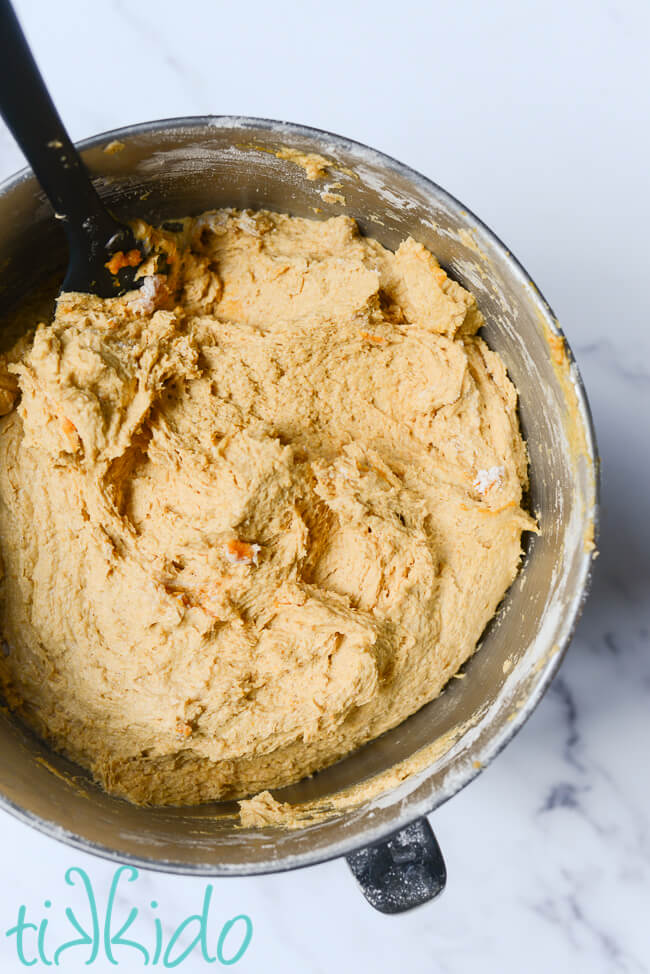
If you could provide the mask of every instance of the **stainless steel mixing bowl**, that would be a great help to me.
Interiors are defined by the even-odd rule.
[[[521,422],[530,455],[532,509],[538,514],[542,534],[528,538],[522,569],[461,680],[453,680],[441,696],[394,729],[323,772],[277,794],[287,802],[314,802],[346,791],[421,753],[424,766],[401,782],[331,816],[296,830],[238,828],[235,806],[226,804],[185,808],[139,808],[104,794],[79,768],[56,755],[5,712],[0,715],[0,805],[44,833],[89,852],[146,867],[198,875],[237,875],[286,870],[346,854],[370,901],[383,910],[399,910],[434,895],[444,883],[444,866],[423,816],[467,784],[516,733],[544,693],[570,640],[588,586],[597,506],[597,478],[594,435],[581,379],[552,312],[524,269],[487,227],[437,185],[395,160],[350,140],[301,126],[248,118],[203,117],[149,123],[96,136],[79,147],[100,191],[119,217],[140,216],[154,223],[222,206],[266,208],[312,217],[344,213],[357,219],[361,229],[392,249],[409,234],[429,248],[453,277],[475,294],[486,318],[485,339],[500,353],[519,392]],[[28,169],[0,188],[0,309],[36,287],[40,279],[65,264],[65,246],[59,226]],[[284,148],[323,154],[332,164],[325,178],[310,180],[301,166],[276,154]]]

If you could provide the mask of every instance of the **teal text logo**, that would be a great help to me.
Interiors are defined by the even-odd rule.
[[[79,971],[79,964],[91,965],[101,956],[112,964],[133,970],[137,965],[177,968],[190,957],[195,961],[200,958],[207,964],[232,966],[243,958],[252,940],[253,926],[250,917],[241,913],[221,923],[213,921],[211,914],[213,885],[206,885],[200,911],[184,918],[166,932],[158,914],[159,904],[154,899],[144,908],[135,906],[118,908],[118,890],[125,891],[125,883],[135,883],[140,875],[134,866],[121,866],[115,870],[103,911],[99,907],[90,877],[84,869],[74,866],[65,872],[65,882],[82,896],[83,908],[64,906],[66,934],[63,938],[52,933],[53,900],[44,900],[42,917],[29,915],[26,905],[19,906],[15,924],[6,930],[6,936],[14,941],[18,960],[24,967],[45,966],[65,966],[68,961]]]

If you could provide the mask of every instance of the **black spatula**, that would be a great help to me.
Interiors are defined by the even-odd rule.
[[[69,262],[62,290],[95,294],[103,298],[118,296],[139,285],[134,276],[144,257],[142,246],[128,226],[117,221],[102,203],[77,152],[64,127],[39,71],[9,0],[0,0],[0,111],[65,229],[69,246]]]

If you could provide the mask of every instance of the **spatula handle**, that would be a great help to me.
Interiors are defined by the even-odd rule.
[[[63,218],[71,226],[80,226],[87,217],[112,220],[106,212],[74,147],[55,107],[28,45],[24,34],[9,0],[0,0],[0,111],[58,216]]]
[[[130,230],[115,220],[102,203],[53,103],[12,6],[9,0],[0,0],[0,113],[20,147],[64,228],[70,248],[70,262],[64,287],[71,290],[89,290],[108,297],[120,292],[118,283],[125,283],[129,268],[120,272],[120,281],[109,274],[104,265],[106,254],[134,244]]]

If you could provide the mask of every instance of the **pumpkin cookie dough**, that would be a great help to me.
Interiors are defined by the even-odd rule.
[[[483,321],[472,295],[450,280],[426,248],[409,238],[393,253],[358,233],[355,221],[343,216],[320,222],[266,212],[220,210],[158,230],[135,223],[136,234],[152,248],[142,288],[110,301],[68,292],[59,297],[53,322],[41,323],[0,364],[0,412],[1,681],[7,703],[56,748],[91,770],[106,790],[140,803],[187,803],[246,796],[298,780],[398,724],[437,694],[469,656],[518,569],[521,533],[536,526],[521,506],[528,462],[516,415],[516,394],[500,358],[476,334]]]

